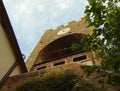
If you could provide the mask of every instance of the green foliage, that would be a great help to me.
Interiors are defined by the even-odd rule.
[[[95,87],[95,86],[82,79],[80,80],[79,81],[79,82],[75,84],[75,85],[72,91],[106,91],[104,89]]]
[[[16,90],[17,91],[70,91],[72,89],[74,82],[74,78],[75,80],[76,76],[73,72],[67,71],[59,73],[53,73],[46,75],[43,77],[36,77],[29,80],[23,84],[17,87]]]
[[[72,43],[71,49],[74,51],[76,51],[80,49],[80,44],[76,43],[74,43],[73,45]]]
[[[98,88],[88,82],[89,81],[84,80],[82,76],[79,76],[74,73],[70,71],[64,71],[66,72],[61,72],[57,73],[57,72],[44,75],[46,76],[40,77],[35,77],[28,80],[26,82],[19,85],[18,86],[16,89],[16,91],[105,91],[104,89]]]
[[[114,85],[120,85],[120,75],[109,75],[108,79],[108,83]]]
[[[79,66],[84,70],[84,72],[87,76],[90,75],[90,74],[98,69],[98,66],[92,66],[84,65]]]
[[[89,5],[86,6],[85,15],[86,13],[86,18],[90,25],[88,26],[92,26],[96,27],[94,28],[92,36],[88,36],[84,38],[84,41],[88,42],[85,44],[87,45],[85,49],[87,50],[91,50],[95,52],[97,57],[101,58],[102,62],[101,63],[103,67],[109,69],[113,69],[118,72],[120,68],[120,41],[117,40],[120,40],[120,6],[119,4],[120,0],[88,0]]]

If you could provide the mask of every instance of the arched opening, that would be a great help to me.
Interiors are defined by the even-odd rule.
[[[71,56],[71,55],[79,53],[84,52],[83,49],[84,43],[79,44],[81,45],[81,46],[79,50],[75,51],[74,52],[71,48],[71,45],[74,43],[80,43],[80,41],[82,37],[83,36],[85,35],[81,34],[75,33],[76,34],[71,34],[66,36],[60,37],[62,38],[57,39],[49,44],[41,50],[39,54],[37,59],[38,59],[40,60],[36,60],[35,65],[38,65],[39,64],[48,62],[56,60],[60,58],[67,57],[67,56]]]

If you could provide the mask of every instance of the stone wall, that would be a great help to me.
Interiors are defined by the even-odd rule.
[[[85,18],[83,18],[79,21],[74,21],[67,23],[69,24],[65,26],[63,25],[58,26],[57,28],[53,30],[53,29],[46,30],[46,31],[42,37],[41,38],[37,45],[34,49],[30,56],[29,57],[26,63],[28,70],[29,72],[30,70],[33,66],[37,58],[37,57],[42,49],[47,45],[53,41],[55,41],[55,40],[64,36],[76,33],[86,34],[84,35],[89,34],[91,35],[93,31],[91,31],[95,28],[93,27],[88,27],[88,21],[87,23]],[[66,28],[70,28],[71,29],[70,32],[67,33],[62,35],[57,35],[58,32],[62,30],[60,29],[65,29]]]
[[[70,70],[78,74],[80,74],[82,71],[82,69],[80,69],[80,65],[76,63],[71,63],[73,64],[69,64],[62,66],[57,66],[53,68],[50,68],[42,69],[38,71],[33,71],[26,73],[16,76],[15,76],[8,78],[8,79],[2,88],[0,88],[0,91],[15,91],[16,87],[21,84],[22,84],[27,80],[33,77],[38,76],[44,76],[42,75],[47,74],[51,72],[58,72],[66,70]]]

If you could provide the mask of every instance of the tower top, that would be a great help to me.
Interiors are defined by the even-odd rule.
[[[67,23],[69,24],[65,26],[63,25],[58,26],[55,30],[51,30],[53,29],[46,30],[46,31],[41,38],[37,45],[34,49],[30,56],[29,57],[26,63],[27,65],[28,70],[32,69],[31,68],[34,64],[36,60],[38,60],[37,58],[43,48],[44,48],[54,41],[58,39],[62,38],[69,35],[76,34],[86,35],[90,34],[91,35],[93,31],[92,32],[93,28],[94,27],[88,27],[89,24],[88,23],[85,18],[81,18],[81,20],[79,21],[74,21]]]

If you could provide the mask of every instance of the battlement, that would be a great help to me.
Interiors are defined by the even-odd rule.
[[[55,32],[53,31],[58,30],[68,27],[72,27],[70,26],[75,27],[82,27],[79,25],[84,24],[86,23],[86,18],[84,17],[82,18],[78,21],[72,21],[67,23],[69,24],[65,25],[60,25],[56,27],[58,28],[54,29],[47,29],[46,32],[52,32],[50,31]],[[89,23],[87,23],[87,24],[88,24]]]
[[[65,27],[64,25],[61,25],[56,28],[57,29],[61,29]]]
[[[69,25],[73,25],[77,22],[76,21],[72,21],[67,24]]]
[[[69,27],[78,27],[78,28],[82,26],[80,25],[85,25],[85,23],[88,24],[86,21],[86,18],[84,17],[82,18],[78,21],[72,21],[67,23],[69,24],[65,25],[61,25],[56,28],[57,29],[50,29],[45,31],[51,31],[52,30],[56,31],[62,29]]]
[[[48,31],[53,31],[53,29],[47,29],[49,30],[45,30]]]

